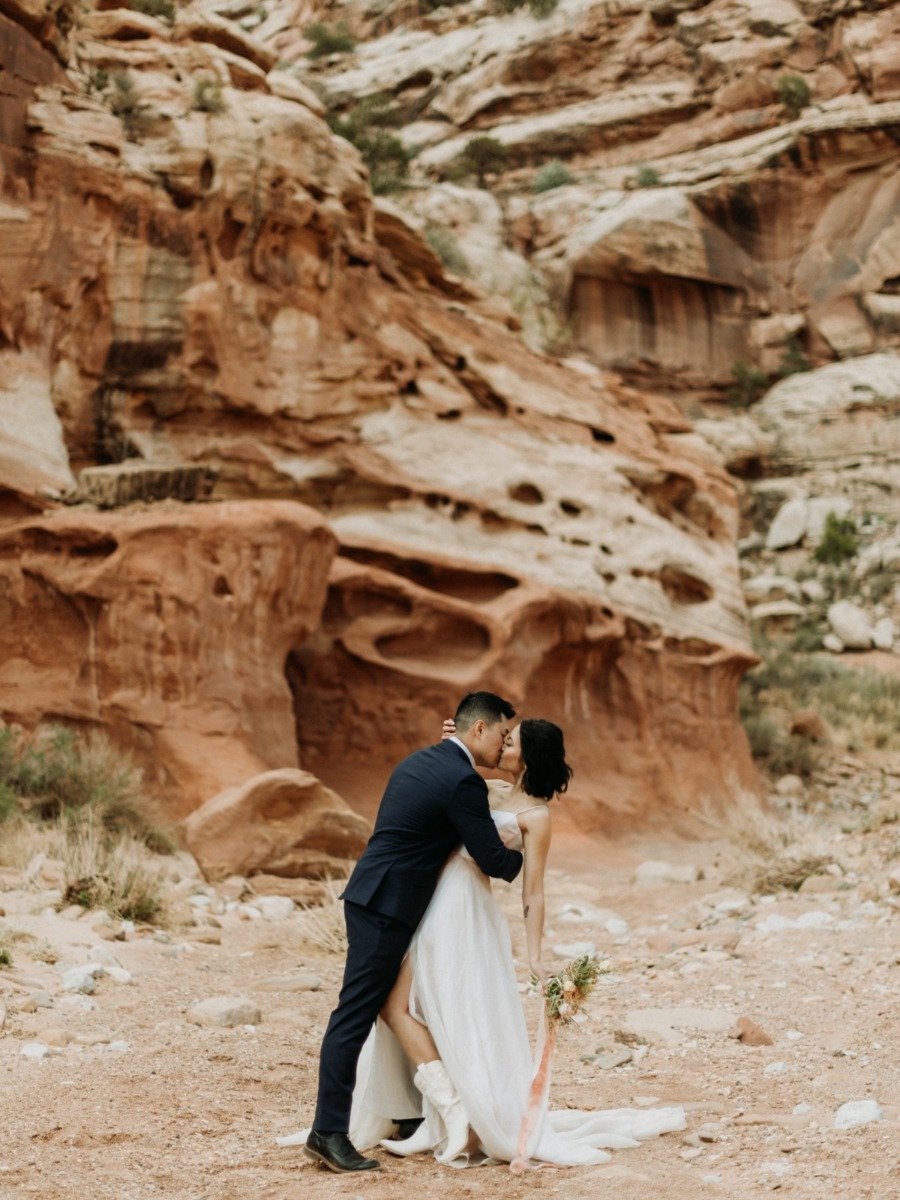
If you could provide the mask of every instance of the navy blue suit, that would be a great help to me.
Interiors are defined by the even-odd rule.
[[[489,812],[486,784],[470,763],[461,747],[449,740],[413,753],[393,770],[381,802],[373,833],[343,892],[349,946],[339,1003],[331,1016],[321,1048],[318,1102],[313,1126],[317,1131],[347,1132],[358,1058],[367,1036],[394,983],[410,941],[434,891],[441,868],[453,849],[462,843],[487,875],[512,881],[522,868],[522,854],[504,847]]]

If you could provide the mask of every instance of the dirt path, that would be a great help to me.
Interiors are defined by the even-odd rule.
[[[249,920],[225,911],[218,928],[174,927],[166,941],[148,931],[121,942],[99,939],[94,915],[69,920],[46,910],[48,895],[7,875],[0,897],[6,931],[28,932],[68,964],[105,956],[131,976],[103,975],[92,997],[64,993],[58,967],[41,965],[35,942],[15,941],[12,968],[0,969],[0,996],[6,1009],[0,1044],[0,1199],[96,1200],[316,1200],[320,1197],[460,1199],[485,1192],[516,1198],[542,1192],[566,1194],[567,1200],[615,1193],[617,1200],[748,1198],[779,1190],[794,1200],[900,1198],[900,1005],[900,914],[888,875],[900,864],[900,829],[884,805],[877,811],[846,807],[807,818],[793,851],[830,857],[840,864],[801,891],[768,896],[726,885],[740,859],[729,844],[620,846],[612,856],[584,842],[576,855],[562,838],[549,877],[548,948],[592,942],[616,967],[596,993],[589,1022],[561,1033],[553,1090],[553,1106],[588,1108],[680,1103],[687,1109],[688,1130],[615,1155],[605,1167],[513,1175],[499,1165],[460,1173],[421,1159],[385,1159],[383,1172],[336,1177],[306,1164],[299,1149],[277,1147],[274,1139],[310,1121],[319,1041],[336,992],[342,960],[309,944],[300,913],[282,920]],[[236,995],[256,1001],[263,1015],[256,1027],[201,1028],[185,1019],[191,1004],[208,997]],[[648,857],[700,868],[702,879],[636,887],[633,866]],[[849,1100],[879,1102],[885,1119],[848,1130],[834,1129],[835,1112]],[[773,1045],[747,1046],[726,1031],[744,1016],[771,1034]],[[269,990],[271,977],[313,971],[322,983],[317,991]],[[608,1070],[582,1057],[622,1049],[622,1038],[631,1043],[632,1062]],[[523,952],[515,890],[494,889],[512,923],[516,953]],[[22,1052],[32,1042],[56,1042],[41,1059]],[[176,888],[183,901],[196,885],[184,879]],[[610,913],[627,922],[608,932]],[[537,1001],[524,997],[531,1021]]]

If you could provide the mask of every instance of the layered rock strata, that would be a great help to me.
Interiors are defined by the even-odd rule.
[[[87,14],[71,36],[68,79],[37,82],[20,129],[1,147],[5,203],[0,215],[0,316],[14,434],[43,454],[40,479],[1,459],[9,523],[3,528],[3,717],[31,724],[46,717],[103,724],[138,753],[176,814],[268,768],[303,766],[362,809],[376,801],[392,761],[438,733],[441,719],[469,687],[495,687],[526,712],[564,725],[577,775],[570,806],[584,827],[613,831],[701,806],[722,807],[756,780],[736,711],[739,679],[752,659],[734,549],[737,509],[727,475],[668,400],[630,390],[586,362],[561,365],[524,349],[510,308],[449,274],[413,228],[374,209],[358,154],[330,133],[309,94],[282,81],[270,50],[231,23],[180,12],[172,29],[151,17],[115,9]],[[125,475],[199,469],[217,474],[212,504],[21,514],[49,490],[68,498],[73,468],[119,463]],[[58,420],[56,443],[32,430]]]

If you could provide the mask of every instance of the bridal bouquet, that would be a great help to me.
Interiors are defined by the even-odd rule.
[[[547,1019],[550,1024],[566,1025],[575,1020],[599,977],[612,971],[609,964],[594,956],[585,955],[574,960],[547,981],[545,990]]]
[[[586,954],[570,963],[547,981],[544,990],[544,1005],[546,1021],[539,1024],[534,1071],[517,1142],[517,1153],[510,1165],[510,1170],[516,1175],[532,1167],[530,1156],[540,1129],[538,1119],[547,1102],[552,1060],[555,1048],[557,1027],[579,1019],[582,1005],[600,976],[612,972],[609,963]],[[532,983],[537,984],[536,978],[532,976]]]

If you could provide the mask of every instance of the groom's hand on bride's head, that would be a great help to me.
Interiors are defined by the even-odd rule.
[[[445,740],[454,736],[456,732],[456,726],[454,721],[451,717],[444,720],[442,728],[442,740]]]

